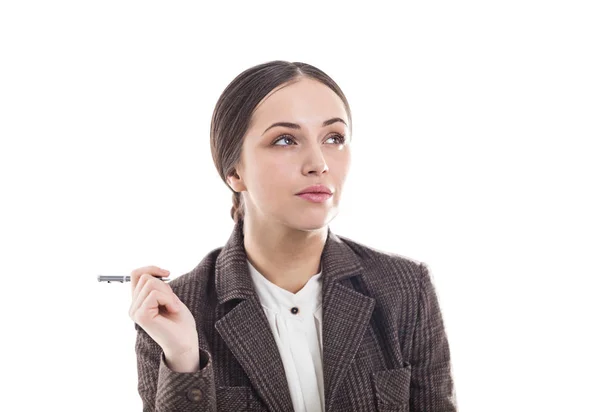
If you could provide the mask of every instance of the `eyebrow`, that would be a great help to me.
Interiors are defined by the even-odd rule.
[[[275,123],[274,123],[266,129],[263,133],[263,135],[270,129],[274,127],[280,126],[295,129],[301,129],[301,126],[295,123],[287,122],[277,122]],[[322,127],[325,127],[332,124],[337,122],[341,122],[345,124],[347,127],[347,123],[342,119],[338,117],[336,117],[325,121],[322,123]]]

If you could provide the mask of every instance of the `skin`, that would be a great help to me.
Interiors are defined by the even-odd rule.
[[[244,136],[241,158],[235,173],[227,177],[228,184],[243,196],[245,212],[244,223],[244,244],[248,258],[254,267],[271,282],[293,293],[298,292],[320,269],[320,259],[327,236],[328,225],[337,214],[343,187],[349,171],[351,161],[349,120],[342,100],[327,86],[312,79],[302,78],[277,87],[258,104],[253,114],[249,128]],[[333,196],[323,203],[314,203],[295,195],[304,188],[316,184],[324,184],[333,191]],[[289,122],[299,124],[301,129],[279,126],[264,131],[275,122]],[[337,117],[347,123],[337,122],[323,127],[322,122]]]

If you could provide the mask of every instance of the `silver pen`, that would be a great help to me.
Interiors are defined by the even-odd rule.
[[[130,282],[132,277],[128,276],[110,276],[98,275],[98,278],[97,276],[99,282],[105,282],[109,283],[114,282],[119,282],[121,283],[126,282]],[[154,275],[153,276],[167,283],[172,279],[170,279]]]

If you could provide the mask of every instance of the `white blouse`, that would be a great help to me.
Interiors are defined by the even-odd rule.
[[[295,412],[320,412],[324,410],[324,394],[322,356],[322,282],[321,277],[322,271],[311,277],[301,290],[294,294],[278,286],[271,282],[255,269],[253,265],[247,260],[250,273],[256,290],[270,325],[282,359]]]

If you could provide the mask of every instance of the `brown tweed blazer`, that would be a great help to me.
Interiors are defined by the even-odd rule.
[[[457,410],[448,342],[437,297],[426,264],[398,255],[376,250],[329,231],[322,255],[323,301],[323,365],[326,412],[377,411],[452,412]],[[254,289],[247,265],[241,223],[236,223],[227,244],[208,253],[192,271],[173,279],[169,285],[195,316],[199,337],[201,371],[193,373],[176,373],[167,368],[161,347],[137,324],[136,350],[138,373],[138,390],[143,402],[143,411],[271,411],[294,412],[282,361],[266,317]]]

